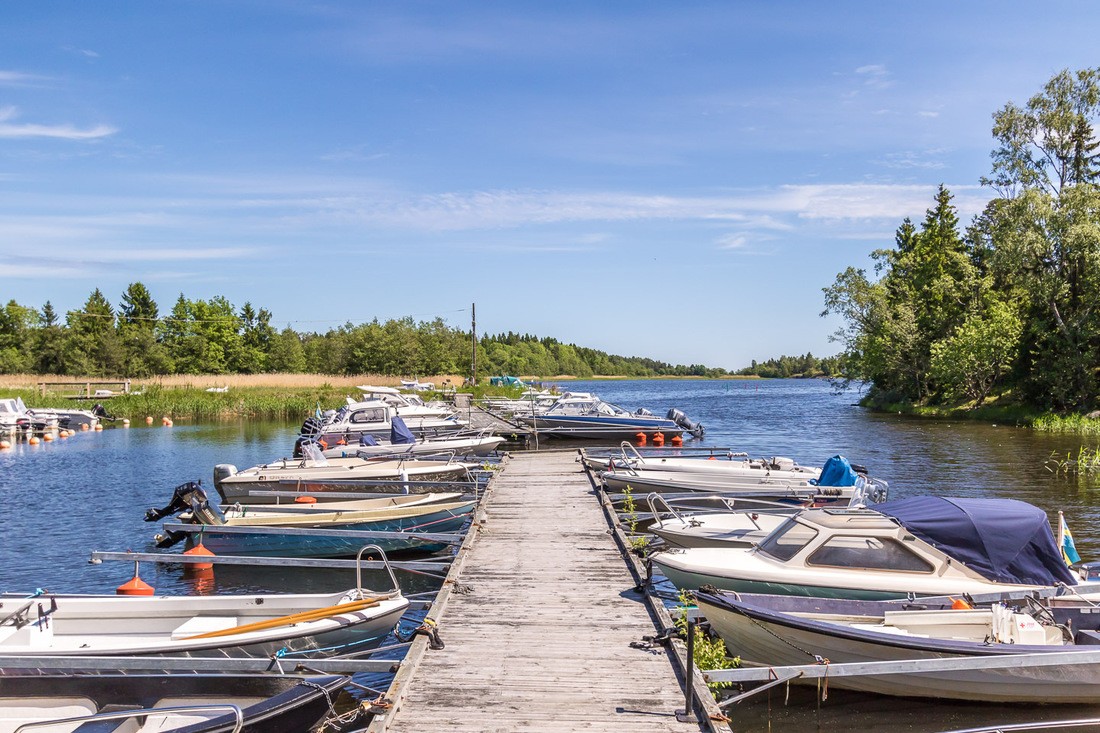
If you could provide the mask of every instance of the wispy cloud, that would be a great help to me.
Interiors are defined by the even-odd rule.
[[[26,88],[42,86],[49,82],[50,78],[45,76],[8,70],[0,70],[0,87],[19,88]]]
[[[871,64],[859,67],[854,71],[863,81],[864,86],[873,89],[884,89],[893,86],[894,82],[889,72],[884,65],[876,64]]]
[[[32,123],[26,123],[18,124],[13,121],[19,116],[19,110],[13,106],[0,107],[0,138],[52,138],[74,140],[82,140],[95,139],[109,136],[117,132],[116,128],[106,125],[99,125],[89,128],[81,129],[69,124],[47,125]]]

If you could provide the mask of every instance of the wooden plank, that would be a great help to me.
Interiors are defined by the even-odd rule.
[[[408,657],[402,668],[403,684],[390,690],[395,707],[371,725],[371,731],[555,731],[581,728],[591,731],[697,731],[700,724],[677,721],[676,712],[684,708],[684,695],[666,649],[638,649],[630,645],[656,633],[655,624],[610,532],[603,511],[574,451],[513,454],[506,469],[493,480],[486,502],[486,521],[456,567],[459,572],[444,609],[432,610],[446,649],[424,651],[414,665]]]

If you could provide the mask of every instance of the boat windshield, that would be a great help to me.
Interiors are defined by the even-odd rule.
[[[788,519],[758,545],[758,551],[773,558],[784,562],[789,560],[817,536],[818,532],[814,529],[797,521],[793,517]]]

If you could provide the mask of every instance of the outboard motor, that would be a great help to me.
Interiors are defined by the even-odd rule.
[[[151,508],[146,512],[144,520],[148,522],[157,521],[167,516],[190,510],[194,519],[201,523],[210,524],[223,524],[223,520],[210,507],[207,496],[201,485],[201,481],[192,481],[177,486],[174,490],[172,498],[168,505],[160,509]]]
[[[113,421],[117,419],[117,418],[107,413],[104,407],[101,403],[96,403],[91,410],[92,414],[102,420]]]
[[[222,480],[237,473],[237,466],[230,464],[219,464],[214,467],[213,480],[215,488],[221,497],[223,502],[227,502],[227,500],[221,486]]]
[[[704,434],[704,427],[688,418],[685,413],[675,408],[670,408],[667,415],[667,419],[671,420],[695,437],[700,439]]]

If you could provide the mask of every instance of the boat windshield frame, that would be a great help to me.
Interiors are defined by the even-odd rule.
[[[794,517],[790,517],[757,545],[755,551],[779,562],[788,562],[819,536],[821,532],[812,526],[799,521]]]

